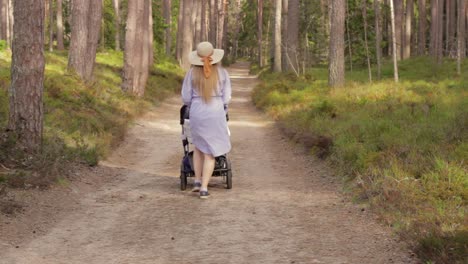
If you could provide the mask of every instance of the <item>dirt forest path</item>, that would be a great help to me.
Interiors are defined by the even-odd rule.
[[[105,161],[100,164],[101,168],[120,172],[113,180],[79,200],[78,208],[60,219],[47,233],[24,243],[18,248],[0,249],[0,263],[32,263],[37,264],[64,263],[127,263],[131,264],[148,263],[214,263],[363,263],[416,263],[406,248],[392,236],[388,230],[379,225],[367,211],[346,201],[340,193],[340,184],[323,163],[305,154],[304,149],[289,142],[284,138],[271,120],[255,109],[250,100],[250,93],[256,81],[255,77],[248,75],[248,65],[240,63],[229,69],[233,85],[233,99],[230,109],[230,125],[233,147],[230,157],[233,165],[233,190],[225,190],[218,177],[212,180],[210,200],[202,200],[188,191],[179,191],[179,166],[183,151],[180,140],[180,128],[178,121],[180,102],[179,97],[170,99],[136,122],[122,145]]]

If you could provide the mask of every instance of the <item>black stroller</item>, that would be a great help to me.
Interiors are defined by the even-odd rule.
[[[180,123],[182,127],[182,141],[184,149],[184,156],[181,163],[180,172],[180,190],[186,190],[188,179],[188,177],[194,177],[193,162],[193,151],[189,151],[190,137],[190,128],[186,121],[189,120],[189,108],[187,105],[183,105],[180,110]],[[212,176],[217,177],[223,177],[223,181],[226,185],[227,190],[232,188],[232,177],[231,164],[226,154],[224,154],[215,158],[215,167]],[[229,120],[227,113],[226,115],[227,120]]]

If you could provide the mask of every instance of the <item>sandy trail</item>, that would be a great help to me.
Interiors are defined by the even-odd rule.
[[[62,218],[45,234],[25,242],[18,248],[13,247],[0,250],[0,263],[136,263],[368,263],[417,263],[409,255],[408,250],[391,235],[388,230],[378,225],[367,211],[362,212],[359,207],[346,202],[340,193],[338,180],[331,175],[324,163],[304,154],[303,149],[288,142],[281,134],[272,121],[253,107],[250,101],[250,93],[257,79],[248,75],[248,64],[236,64],[230,70],[234,92],[230,112],[233,149],[230,155],[233,166],[233,190],[226,190],[218,178],[212,180],[211,197],[204,201],[188,191],[179,191],[179,166],[183,151],[179,137],[180,127],[178,123],[179,98],[171,98],[138,121],[130,131],[124,143],[100,167],[120,171],[115,179],[82,198],[79,207]]]

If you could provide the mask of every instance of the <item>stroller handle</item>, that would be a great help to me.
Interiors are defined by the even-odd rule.
[[[183,125],[185,121],[185,119],[189,119],[190,106],[184,104],[181,108],[180,111],[180,125]],[[224,109],[226,113],[226,121],[230,121],[229,120],[228,106],[224,104]]]

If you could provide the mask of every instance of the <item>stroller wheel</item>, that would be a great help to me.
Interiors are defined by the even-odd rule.
[[[186,190],[187,184],[187,175],[185,173],[181,172],[180,179],[180,187],[181,191],[182,191]]]
[[[232,189],[232,172],[230,169],[227,173],[226,180],[226,188],[228,189]]]

